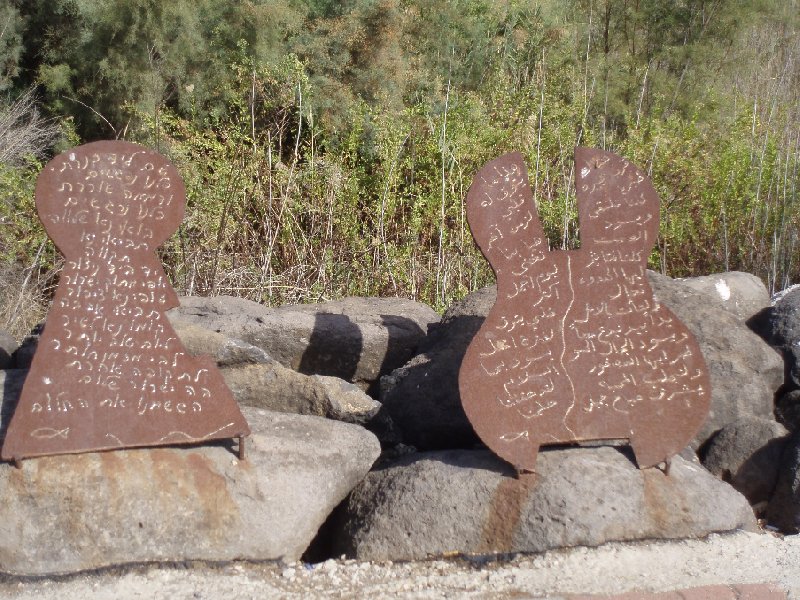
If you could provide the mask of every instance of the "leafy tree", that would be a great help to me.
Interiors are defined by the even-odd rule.
[[[217,95],[229,75],[225,72],[231,53],[235,53],[241,40],[247,41],[247,50],[262,59],[274,59],[283,55],[278,43],[301,22],[290,2],[194,0],[49,0],[25,3],[23,9],[29,23],[25,60],[29,72],[46,90],[48,106],[53,113],[75,115],[79,130],[85,138],[123,134],[129,124],[132,109],[154,115],[164,106],[193,108],[202,112],[224,110],[225,99]]]
[[[19,75],[19,65],[23,49],[22,40],[22,34],[24,27],[24,21],[16,7],[11,0],[0,0],[0,58],[0,92],[5,92],[12,86],[14,78]]]

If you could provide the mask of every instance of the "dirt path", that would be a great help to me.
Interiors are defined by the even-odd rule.
[[[471,559],[436,560],[395,564],[332,560],[317,564],[266,565],[236,564],[213,568],[207,566],[178,569],[150,566],[116,572],[74,576],[57,580],[10,581],[0,584],[0,599],[37,600],[56,598],[60,600],[125,600],[159,598],[178,600],[312,598],[402,598],[425,599],[452,598],[561,598],[570,594],[617,594],[633,591],[657,592],[720,584],[774,583],[792,599],[800,600],[800,535],[781,538],[766,534],[742,533],[711,536],[704,540],[616,543],[593,549],[583,548],[554,551],[539,555],[518,556],[506,561]]]

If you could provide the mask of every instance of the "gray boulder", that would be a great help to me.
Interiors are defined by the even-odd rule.
[[[800,341],[800,286],[794,286],[794,288],[777,295],[775,303],[769,313],[766,333],[773,344],[787,350],[791,348],[795,342]]]
[[[775,414],[777,420],[789,430],[794,432],[800,430],[800,390],[792,390],[782,395],[776,402]]]
[[[254,434],[247,439],[247,460],[239,461],[229,445],[131,450],[38,458],[24,461],[21,469],[0,463],[0,573],[19,575],[41,575],[73,572],[123,564],[162,561],[298,560],[332,510],[365,475],[380,452],[376,438],[361,427],[313,417],[281,414],[245,408],[244,413]]]
[[[611,541],[702,537],[712,532],[757,528],[753,513],[744,497],[697,465],[675,457],[669,476],[656,469],[639,470],[626,456],[610,447],[546,450],[539,455],[536,474],[515,478],[509,467],[486,451],[440,451],[407,456],[388,467],[370,473],[348,498],[333,535],[335,551],[362,560],[414,560],[455,552],[478,553],[536,552],[571,546],[595,546]]]
[[[314,375],[308,376],[289,369],[273,359],[261,348],[201,327],[180,322],[174,327],[182,342],[192,355],[210,355],[216,359],[227,385],[240,405],[253,406],[281,412],[321,416],[352,423],[365,424],[377,414],[381,405],[355,385],[335,377]]]
[[[770,524],[789,534],[795,534],[800,533],[800,432],[795,432],[787,442],[781,460],[777,484],[767,511],[767,519]]]
[[[423,450],[468,447],[478,442],[462,408],[458,386],[458,373],[466,348],[478,330],[495,300],[497,287],[491,286],[471,294],[452,306],[420,347],[420,353],[404,366],[383,379],[380,400],[401,432],[405,442]],[[686,284],[652,272],[648,273],[656,298],[675,313],[697,338],[710,372],[712,388],[711,409],[707,420],[691,445],[696,449],[716,431],[740,417],[750,415],[769,418],[773,415],[775,393],[783,382],[783,362],[780,355],[744,324],[741,319]]]
[[[10,334],[3,330],[0,330],[0,369],[7,369],[12,367],[12,355],[17,350],[18,346],[17,342]]]
[[[173,326],[182,343],[189,353],[195,356],[206,355],[213,357],[220,367],[233,367],[252,364],[266,364],[275,362],[263,349],[238,339],[201,327],[183,322],[178,322]]]
[[[786,361],[786,383],[800,388],[800,287],[794,286],[793,288],[777,295],[774,305],[752,320],[751,324],[763,338],[782,351]]]
[[[174,324],[187,323],[210,329],[259,347],[285,366],[302,373],[335,376],[355,384],[376,396],[379,377],[402,365],[412,357],[431,324],[438,322],[439,317],[430,307],[414,301],[398,298],[350,298],[317,304],[286,306],[272,309],[243,299],[228,297],[201,298],[186,297],[181,299],[181,306],[170,312],[170,319]]]
[[[781,458],[788,435],[786,428],[773,420],[750,416],[738,419],[722,428],[708,443],[703,462],[704,466],[713,474],[728,482],[746,497],[751,504],[755,505],[769,500],[775,488]]]
[[[353,423],[364,424],[373,418],[382,406],[355,385],[334,377],[304,375],[285,367],[274,360],[268,363],[247,365],[235,368],[226,368],[221,371],[227,385],[240,405],[253,406],[281,412],[320,416]]]
[[[784,365],[781,355],[751,330],[738,318],[727,311],[720,311],[717,304],[709,302],[707,296],[686,285],[686,280],[677,281],[648,270],[649,279],[656,299],[675,313],[696,337],[710,372],[712,395],[708,418],[693,442],[694,448],[700,445],[716,431],[741,417],[754,416],[773,419],[775,395],[784,381]]]
[[[733,271],[697,277],[678,279],[676,281],[693,289],[703,294],[710,300],[734,314],[742,320],[747,320],[764,309],[770,306],[770,296],[766,287],[760,278],[749,273]]]
[[[380,399],[392,421],[400,431],[404,442],[421,449],[469,448],[479,441],[462,408],[458,384],[458,374],[466,350],[494,303],[496,296],[496,286],[490,286],[470,294],[450,307],[420,346],[418,354],[405,365],[382,378]]]

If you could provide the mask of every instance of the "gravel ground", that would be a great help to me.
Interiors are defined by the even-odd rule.
[[[180,568],[155,565],[51,579],[27,580],[6,579],[0,585],[0,599],[34,600],[57,598],[61,600],[122,600],[161,598],[177,600],[312,598],[401,598],[424,599],[455,598],[542,598],[557,599],[569,594],[616,594],[633,591],[656,592],[719,584],[775,583],[788,592],[789,599],[800,600],[800,537],[741,532],[711,536],[703,540],[660,541],[608,544],[598,548],[572,548],[535,555],[519,555],[502,560],[473,557],[399,563],[332,560],[317,564],[296,563],[287,565],[238,563],[221,566],[196,565]]]

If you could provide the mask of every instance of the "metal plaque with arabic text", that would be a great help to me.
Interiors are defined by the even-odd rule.
[[[542,445],[604,439],[628,439],[640,467],[654,466],[681,451],[698,431],[706,417],[711,399],[708,371],[695,338],[671,311],[656,302],[645,274],[648,256],[657,238],[660,201],[648,177],[629,161],[609,152],[578,147],[574,156],[581,246],[574,250],[550,250],[538,216],[522,156],[516,152],[493,160],[478,172],[467,195],[466,210],[473,237],[497,276],[497,300],[467,351],[460,370],[459,385],[464,410],[478,435],[491,450],[521,470],[534,470],[538,449]]]

